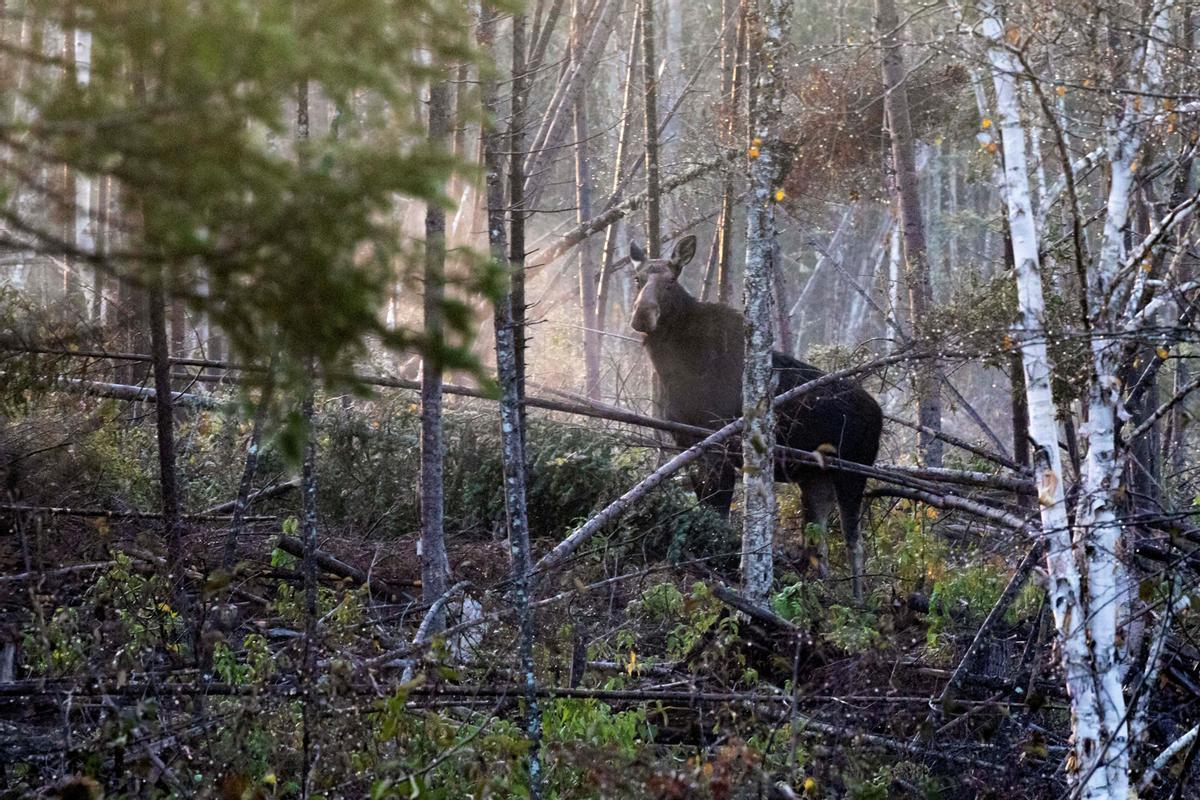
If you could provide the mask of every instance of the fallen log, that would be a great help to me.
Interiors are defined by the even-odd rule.
[[[407,594],[396,589],[380,578],[368,576],[365,572],[335,557],[326,551],[317,549],[315,553],[317,565],[326,572],[334,576],[350,580],[359,586],[366,585],[373,591],[377,591],[391,601],[409,599]],[[295,537],[279,536],[278,547],[285,552],[297,558],[304,558],[303,543]]]
[[[779,455],[828,469],[850,471],[880,480],[936,492],[930,482],[959,484],[1034,495],[1037,489],[1030,479],[1012,476],[993,476],[977,471],[860,465],[777,445]],[[551,390],[571,400],[559,400],[528,395],[522,401],[527,407],[600,419],[668,432],[708,437],[714,430],[643,415],[619,407],[593,401],[563,391]],[[413,390],[421,389],[418,381],[379,375],[348,374],[340,377],[372,386]],[[1017,471],[1022,469],[1005,456],[991,452],[950,435],[932,432],[949,444]],[[54,350],[49,348],[28,348],[29,352],[49,353],[67,356],[120,360],[149,361],[150,357],[141,354]],[[260,367],[249,367],[229,362],[198,359],[173,359],[173,363],[217,369],[261,371]],[[443,389],[446,394],[489,400],[494,399],[486,392],[478,388],[448,383]],[[154,389],[126,386],[137,391],[136,399],[155,402]],[[916,429],[923,427],[886,414],[885,419]],[[212,399],[189,394],[189,398]]]
[[[17,504],[9,504],[0,504],[0,512],[42,514],[53,516],[64,516],[112,519],[162,519],[162,512],[92,508],[78,508]],[[232,518],[229,514],[224,514],[203,512],[203,513],[181,515],[184,520],[199,522],[209,522],[226,521]],[[259,515],[245,517],[246,522],[275,522],[278,518],[274,515]]]
[[[300,483],[300,478],[294,478],[288,481],[270,486],[253,493],[247,499],[246,504],[248,505],[259,500],[267,499],[278,496],[286,492],[299,487]],[[202,514],[226,514],[232,512],[237,502],[235,498],[204,510]]]

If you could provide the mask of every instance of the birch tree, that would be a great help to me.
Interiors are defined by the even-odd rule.
[[[1084,798],[1127,798],[1131,755],[1122,665],[1117,640],[1125,606],[1120,553],[1123,530],[1118,515],[1123,487],[1123,460],[1117,441],[1123,410],[1119,379],[1121,338],[1136,322],[1123,304],[1112,302],[1120,281],[1130,273],[1125,247],[1131,195],[1150,102],[1162,79],[1163,50],[1169,40],[1170,2],[1155,3],[1143,30],[1133,68],[1134,82],[1104,119],[1104,133],[1111,176],[1106,200],[1101,251],[1088,269],[1086,291],[1091,363],[1087,385],[1087,423],[1080,428],[1086,453],[1082,464],[1074,533],[1069,529],[1045,334],[1045,298],[1018,77],[1024,72],[1016,56],[1025,36],[1015,23],[1003,19],[991,1],[980,3],[1002,137],[1009,229],[1016,272],[1019,312],[1015,335],[1023,360],[1033,461],[1038,481],[1043,533],[1049,541],[1047,561],[1051,602],[1072,710],[1073,746],[1071,778]],[[1113,41],[1120,37],[1116,19],[1106,19]]]
[[[743,381],[743,414],[745,421],[743,444],[744,501],[741,567],[743,593],[754,603],[764,604],[773,582],[773,542],[775,509],[773,448],[775,435],[772,402],[776,380],[772,368],[773,279],[777,249],[776,208],[784,196],[779,184],[783,176],[784,144],[781,140],[784,66],[783,56],[790,32],[792,0],[760,0],[753,22],[760,27],[755,107],[751,118],[750,169],[750,189],[747,207],[747,240],[743,295],[746,324]]]

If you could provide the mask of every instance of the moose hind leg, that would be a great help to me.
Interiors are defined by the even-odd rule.
[[[804,529],[806,544],[809,534],[809,525],[816,525],[819,529],[818,550],[821,561],[821,569],[825,570],[828,560],[828,546],[827,537],[829,517],[835,505],[836,499],[834,487],[830,480],[822,476],[800,482]]]
[[[861,511],[865,481],[856,477],[844,476],[836,485],[837,499],[843,532],[845,538],[851,569],[853,595],[856,601],[861,601],[863,597],[863,578],[865,570],[865,555],[860,531]]]

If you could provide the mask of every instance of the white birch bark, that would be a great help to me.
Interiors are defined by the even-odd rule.
[[[1087,559],[1088,631],[1091,640],[1101,728],[1103,762],[1111,796],[1125,798],[1129,791],[1129,727],[1116,638],[1125,603],[1123,573],[1119,555],[1122,527],[1117,515],[1124,461],[1117,448],[1117,434],[1124,414],[1119,377],[1123,340],[1102,333],[1119,331],[1121,324],[1109,302],[1124,254],[1124,231],[1130,215],[1130,203],[1147,114],[1143,107],[1151,102],[1143,96],[1161,84],[1163,43],[1169,41],[1168,17],[1172,2],[1156,3],[1147,34],[1138,94],[1126,96],[1120,119],[1110,113],[1105,121],[1107,155],[1111,172],[1100,254],[1088,274],[1087,297],[1095,334],[1091,337],[1092,371],[1088,396],[1088,422],[1079,428],[1086,453],[1082,467],[1077,539],[1082,540]]]
[[[1045,305],[1026,151],[1026,134],[1021,117],[1017,59],[1005,48],[1005,29],[992,0],[981,0],[982,28],[988,44],[987,54],[990,62],[1005,161],[1004,180],[1016,274],[1019,312],[1014,339],[1019,343],[1025,379],[1033,462],[1037,478],[1042,529],[1046,539],[1050,603],[1059,639],[1059,652],[1071,701],[1074,756],[1072,780],[1079,783],[1083,798],[1109,797],[1108,776],[1103,766],[1102,726],[1097,707],[1086,636],[1086,614],[1081,595],[1081,579],[1068,521],[1048,350],[1045,339]]]
[[[743,378],[743,412],[746,427],[743,437],[744,486],[745,490],[741,563],[742,587],[745,596],[755,604],[764,605],[773,581],[772,549],[775,511],[773,449],[775,435],[772,402],[775,384],[772,368],[773,275],[777,235],[775,215],[782,169],[780,146],[784,66],[782,58],[791,23],[792,0],[759,0],[754,20],[761,28],[760,62],[756,81],[757,99],[752,127],[749,200],[747,210],[747,246],[744,279],[745,355]]]

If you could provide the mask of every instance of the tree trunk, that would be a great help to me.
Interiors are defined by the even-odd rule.
[[[156,392],[156,426],[164,538],[167,544],[168,580],[181,605],[186,602],[186,593],[183,586],[184,574],[182,544],[183,526],[176,463],[172,393],[164,296],[161,276],[156,274],[151,280],[147,293],[149,328],[154,384]]]
[[[530,607],[531,555],[525,493],[524,446],[521,428],[519,373],[510,281],[494,308],[494,329],[498,377],[501,393],[501,430],[505,504],[520,637],[519,653],[526,705],[526,733],[529,746],[527,762],[531,798],[541,800],[540,719],[533,659],[533,621]],[[484,117],[484,152],[489,243],[492,258],[504,264],[509,254],[505,234],[503,159],[504,137],[495,128],[499,110],[498,92],[494,75],[484,78],[481,89]],[[483,4],[477,36],[484,52],[494,53],[496,13],[490,4]]]
[[[419,551],[423,602],[432,605],[444,595],[449,587],[449,566],[444,537],[442,390],[443,377],[441,361],[435,356],[425,355],[422,362],[421,394],[420,493],[421,534]],[[435,202],[426,207],[425,230],[424,331],[431,343],[440,348],[444,337],[442,313],[446,248],[446,211]],[[450,88],[444,80],[434,80],[430,86],[428,121],[428,139],[434,147],[445,147],[450,131]],[[439,633],[444,627],[445,613],[436,613],[429,630],[430,636]]]
[[[526,337],[525,314],[526,310],[525,269],[526,248],[525,233],[526,210],[525,201],[526,178],[525,171],[524,134],[527,93],[526,80],[526,18],[524,14],[515,14],[512,25],[512,74],[510,108],[510,124],[508,140],[510,162],[509,183],[510,226],[508,259],[511,272],[512,316],[517,397],[522,400],[525,395],[526,367]],[[517,409],[520,422],[519,433],[523,441],[526,434],[526,408],[520,403]]]
[[[585,375],[585,395],[595,402],[601,400],[600,371],[601,349],[602,342],[596,319],[598,284],[594,253],[589,241],[585,241],[578,247],[579,288]],[[581,225],[592,217],[591,190],[591,173],[588,157],[589,132],[587,114],[587,89],[582,87],[576,95],[573,111],[574,118],[576,201],[577,220]],[[575,0],[572,48],[573,57],[578,57],[583,47],[583,31],[578,22],[582,15],[579,0]]]
[[[111,178],[103,177],[99,179],[95,239],[95,248],[97,255],[103,257],[108,251],[109,225],[109,195]],[[106,275],[101,267],[93,267],[92,309],[91,314],[93,322],[98,326],[107,327],[109,322],[105,314],[105,305]]]
[[[743,383],[743,415],[746,423],[743,438],[744,519],[741,555],[742,591],[755,605],[765,605],[773,582],[773,539],[775,512],[773,447],[775,438],[773,400],[776,383],[772,368],[772,332],[773,278],[777,248],[776,211],[778,185],[783,177],[781,132],[785,66],[782,60],[790,32],[791,0],[762,0],[755,21],[761,29],[755,108],[753,113],[750,170],[750,200],[747,206],[747,245],[743,292],[746,323]]]
[[[642,66],[644,105],[644,117],[645,165],[647,192],[646,209],[646,230],[647,252],[650,259],[662,258],[661,225],[661,196],[658,144],[657,99],[657,63],[655,55],[655,15],[654,0],[641,0]]]
[[[183,301],[175,297],[170,303],[171,354],[176,357],[184,357],[186,348],[186,315]]]
[[[308,365],[309,384],[301,404],[301,418],[305,439],[302,461],[301,484],[302,517],[301,524],[301,536],[303,549],[302,568],[304,591],[305,623],[301,669],[302,706],[302,758],[300,788],[300,797],[304,800],[309,796],[311,771],[313,762],[312,743],[316,722],[313,717],[316,713],[314,678],[317,664],[318,604],[317,563],[318,541],[317,514],[316,439],[314,427],[315,385],[315,365],[310,357]],[[309,87],[307,81],[301,81],[297,88],[297,112],[295,133],[298,143],[308,141],[310,134],[309,103]]]
[[[1093,627],[1084,598],[1079,563],[1068,521],[1049,360],[1045,338],[1045,304],[1017,76],[1022,69],[1006,45],[1005,28],[991,0],[982,0],[983,32],[987,38],[1003,146],[1010,238],[1016,269],[1019,315],[1016,331],[1024,367],[1033,467],[1038,483],[1043,532],[1048,541],[1047,564],[1051,605],[1059,638],[1059,650],[1071,703],[1075,770],[1070,776],[1084,798],[1126,798],[1129,790],[1120,791],[1123,781],[1108,765],[1127,766],[1126,742],[1121,744],[1121,753],[1110,750],[1116,741],[1106,738],[1108,721],[1101,705],[1123,704],[1123,691],[1118,681],[1114,694],[1102,703],[1099,694],[1114,691],[1103,672],[1097,672],[1094,652],[1110,659],[1115,649],[1111,640],[1097,641],[1088,629]],[[1089,599],[1098,591],[1109,592],[1109,586],[1092,587],[1094,558],[1087,558]]]
[[[90,176],[75,170],[73,174],[74,182],[74,223],[73,242],[77,250],[85,253],[94,252],[96,244],[92,210],[92,193],[93,183]],[[90,83],[92,52],[92,33],[84,29],[75,29],[73,37],[73,65],[75,81],[81,87],[87,87]],[[94,322],[99,322],[100,297],[97,289],[97,295],[93,297],[91,304]],[[82,275],[78,266],[73,269],[76,284],[82,284]],[[98,284],[102,285],[102,281],[93,278],[94,287]]]
[[[900,25],[895,0],[875,0],[876,31],[884,49],[882,68],[886,107],[895,169],[895,185],[899,196],[903,233],[906,278],[915,339],[925,347],[935,346],[935,331],[931,330],[932,290],[924,227],[919,202],[919,186],[907,94],[906,76],[899,34]],[[919,423],[932,431],[941,431],[941,391],[937,359],[922,359],[917,362],[915,376]],[[931,433],[922,432],[918,440],[922,460],[927,466],[939,467],[942,462],[942,442]]]
[[[594,79],[596,67],[612,32],[621,3],[616,0],[596,0],[585,26],[587,43],[577,62],[568,62],[527,151],[524,162],[525,196],[530,206],[536,206],[540,194],[548,182],[538,179],[547,168],[546,161],[559,153],[558,142],[572,108],[575,94],[589,81]],[[522,56],[524,61],[524,43],[522,42]]]
[[[608,203],[610,207],[619,202],[624,176],[626,156],[633,130],[633,102],[638,60],[636,55],[641,33],[641,15],[635,15],[631,31],[622,104],[622,118],[614,162],[613,186]],[[620,224],[613,224],[606,228],[603,249],[603,260],[597,293],[595,322],[598,330],[605,331],[609,303],[610,290],[617,247],[616,242]]]
[[[235,499],[232,517],[223,548],[222,568],[231,574],[236,564],[237,547],[244,529],[244,517],[253,488],[260,452],[263,425],[269,404],[270,390],[268,385],[264,390],[254,416],[251,433],[247,446],[243,472],[239,484],[238,494]]]
[[[729,27],[733,14],[738,16],[731,38],[728,34],[722,39],[722,100],[725,112],[723,142],[728,147],[736,146],[738,115],[742,101],[745,72],[747,30],[746,0],[722,0],[722,15],[725,25]],[[733,252],[735,187],[733,175],[728,171],[723,182],[720,218],[718,229],[717,284],[717,301],[729,305],[733,299]]]

